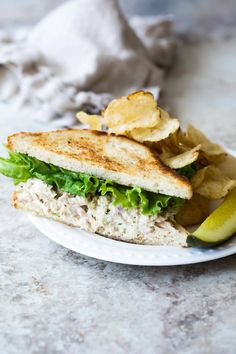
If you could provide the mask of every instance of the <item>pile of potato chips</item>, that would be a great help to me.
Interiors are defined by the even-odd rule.
[[[102,113],[102,116],[94,115],[89,115],[83,112],[78,112],[77,117],[82,123],[86,124],[92,129],[101,131],[103,127],[110,133],[126,136],[151,147],[157,151],[161,160],[168,166],[173,169],[177,170],[194,163],[197,163],[197,171],[191,180],[194,194],[190,201],[186,201],[177,216],[177,221],[183,225],[195,224],[204,220],[209,215],[209,200],[217,200],[225,197],[228,193],[236,184],[236,159],[228,155],[222,147],[209,141],[200,131],[190,125],[184,133],[180,128],[179,120],[169,116],[169,114],[158,106],[153,96],[150,92],[139,91],[112,101]]]
[[[77,113],[77,118],[83,123],[89,125],[91,129],[101,130],[103,119],[109,133],[113,133],[117,135],[124,135],[140,142],[158,142],[168,137],[172,133],[178,130],[179,126],[179,122],[178,119],[170,119],[169,114],[158,107],[156,102],[150,92],[139,91],[124,97],[112,101],[103,112],[103,118],[97,115],[89,115],[83,112]]]

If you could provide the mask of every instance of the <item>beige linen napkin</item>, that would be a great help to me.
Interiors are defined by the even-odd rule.
[[[57,126],[72,125],[75,111],[81,109],[96,112],[103,108],[111,98],[144,88],[151,90],[157,98],[162,84],[164,68],[172,63],[175,47],[175,42],[172,31],[172,23],[170,18],[131,18],[127,20],[115,0],[73,0],[65,3],[53,11],[34,27],[23,34],[16,31],[14,35],[0,34],[0,99],[12,104],[17,109],[26,106],[31,107],[35,118],[46,121],[57,119]]]

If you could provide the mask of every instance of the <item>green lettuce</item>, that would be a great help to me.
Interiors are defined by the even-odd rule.
[[[198,169],[198,165],[197,162],[195,162],[191,164],[183,167],[177,170],[177,172],[178,174],[183,176],[190,180],[196,173]]]
[[[180,206],[183,201],[181,198],[149,192],[138,187],[129,187],[117,184],[109,180],[105,180],[92,176],[83,173],[73,172],[48,163],[43,162],[37,159],[24,154],[9,151],[9,159],[0,158],[0,173],[8,177],[13,178],[15,184],[25,182],[30,178],[36,178],[54,187],[71,194],[86,197],[91,194],[96,196],[108,194],[112,196],[113,204],[125,208],[135,208],[139,207],[143,215],[154,215],[158,214],[169,207],[176,208]]]

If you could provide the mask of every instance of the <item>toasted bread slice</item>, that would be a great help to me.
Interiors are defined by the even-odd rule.
[[[40,160],[76,172],[83,172],[104,179],[109,179],[117,183],[128,186],[138,186],[148,191],[180,197],[184,199],[190,199],[192,195],[192,189],[190,184],[184,177],[180,176],[161,162],[156,152],[144,145],[122,136],[107,135],[107,133],[88,130],[70,129],[39,133],[20,133],[13,135],[8,138],[8,146],[11,150],[22,153],[27,154]]]

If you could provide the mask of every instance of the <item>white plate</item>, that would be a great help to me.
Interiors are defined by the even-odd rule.
[[[101,260],[126,264],[152,266],[164,266],[189,264],[215,260],[236,253],[236,236],[224,244],[216,248],[207,249],[184,248],[174,247],[139,245],[131,244],[113,240],[75,228],[70,227],[51,220],[29,215],[31,221],[41,232],[54,241],[63,246],[78,253]],[[236,151],[229,151],[232,155],[236,156]]]
[[[98,235],[86,232],[76,228],[69,227],[54,221],[30,215],[29,217],[35,226],[44,234],[57,243],[69,249],[84,255],[95,258],[107,261],[126,264],[138,265],[155,266],[176,265],[196,263],[208,261],[227,256],[236,253],[236,237],[234,238],[226,244],[214,249],[202,249],[156,246],[130,244],[124,242],[112,240]]]

